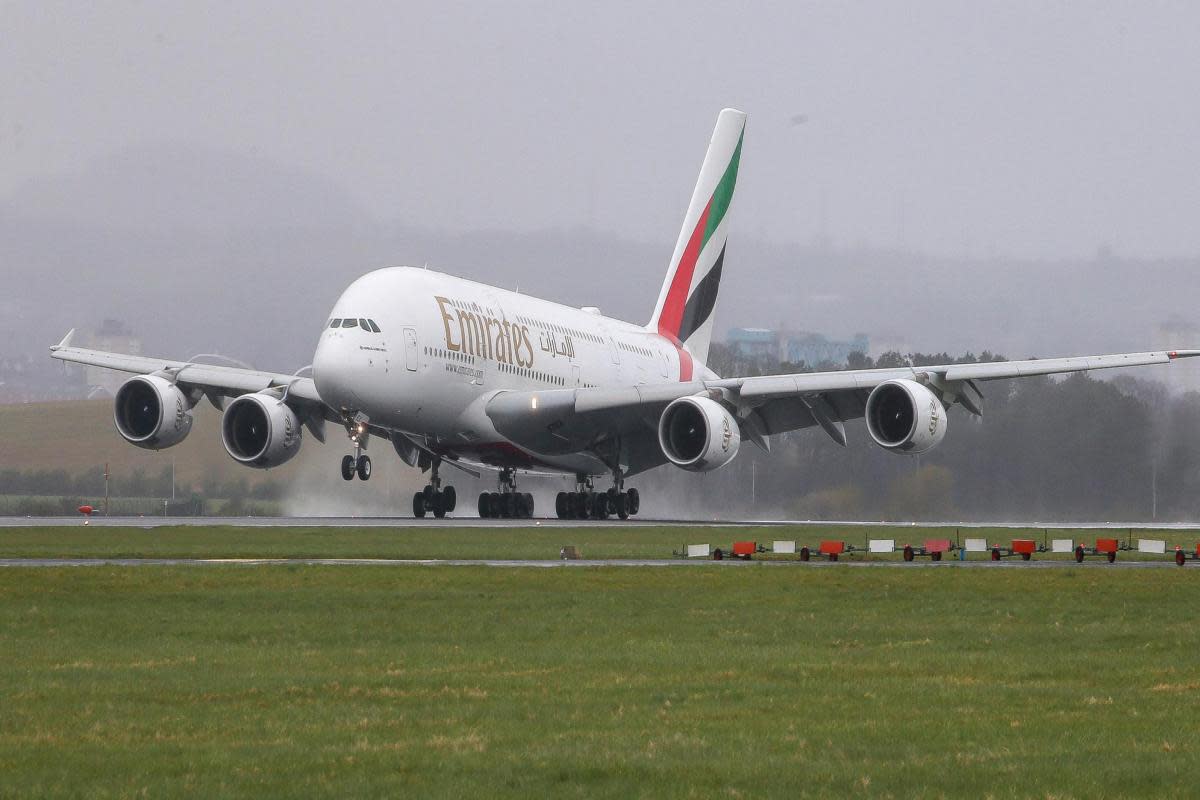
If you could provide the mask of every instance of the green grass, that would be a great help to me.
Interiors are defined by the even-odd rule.
[[[1010,797],[1192,796],[1200,746],[1200,630],[1191,620],[1200,589],[1192,570],[882,570],[593,568],[570,569],[284,567],[11,569],[0,572],[0,796],[479,796],[544,797],[985,796]]]
[[[769,548],[773,540],[794,540],[815,550],[822,539],[842,539],[863,549],[868,538],[889,538],[918,545],[928,538],[955,538],[955,530],[897,526],[862,527],[846,526],[599,526],[584,524],[577,527],[533,526],[516,528],[420,527],[377,528],[186,526],[150,528],[83,527],[0,528],[0,557],[225,557],[500,558],[538,559],[557,558],[562,545],[576,545],[585,558],[664,558],[688,543],[704,543],[728,549],[734,540],[755,540]],[[963,529],[962,537],[980,537],[1006,546],[1013,538],[1042,538],[1042,530],[1024,532],[1004,529]],[[1133,538],[1160,538],[1194,552],[1200,531],[1136,531]],[[1092,544],[1097,536],[1126,538],[1125,531],[1051,532],[1050,537],[1070,537]],[[857,553],[844,557],[850,560],[877,560],[883,557]],[[1123,552],[1120,560],[1137,559],[1137,552]],[[986,554],[972,554],[971,559],[986,560]],[[1039,560],[1053,557],[1048,553],[1036,556]]]

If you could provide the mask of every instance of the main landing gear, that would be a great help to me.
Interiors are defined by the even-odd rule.
[[[435,457],[431,465],[431,481],[420,491],[415,493],[413,497],[413,512],[415,518],[424,518],[427,513],[432,513],[435,518],[444,518],[445,514],[456,510],[456,492],[453,486],[449,485],[443,487],[439,474],[441,458]]]
[[[636,488],[623,489],[623,480],[619,473],[614,473],[614,487],[604,492],[595,491],[591,476],[577,476],[577,486],[576,491],[557,493],[555,506],[556,514],[559,519],[608,519],[612,514],[623,520],[638,513],[640,509],[640,494]]]
[[[371,458],[362,452],[366,447],[369,434],[367,417],[360,413],[351,418],[346,418],[345,423],[349,437],[354,449],[354,454],[344,456],[341,462],[341,475],[344,480],[349,481],[357,475],[361,481],[366,481],[370,479],[372,469]]]
[[[498,492],[482,492],[478,499],[478,511],[480,518],[532,518],[534,511],[534,499],[531,493],[523,493],[516,491],[515,470],[506,468],[500,471]]]

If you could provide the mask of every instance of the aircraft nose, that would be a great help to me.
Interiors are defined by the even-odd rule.
[[[354,407],[354,397],[351,388],[351,360],[348,356],[345,340],[332,331],[326,331],[322,336],[314,353],[312,371],[314,383],[323,401],[335,407]]]

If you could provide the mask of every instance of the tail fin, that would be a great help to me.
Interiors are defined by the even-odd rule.
[[[720,113],[652,319],[647,327],[684,345],[690,354],[702,364],[707,361],[715,305],[727,238],[729,214],[740,160],[746,113],[732,109],[724,109]]]

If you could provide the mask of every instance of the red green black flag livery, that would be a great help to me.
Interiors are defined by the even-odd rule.
[[[707,360],[714,310],[726,247],[729,213],[737,179],[746,115],[733,109],[725,109],[720,113],[682,229],[649,328],[677,342],[681,349],[681,379],[691,378],[691,358],[703,364]]]

